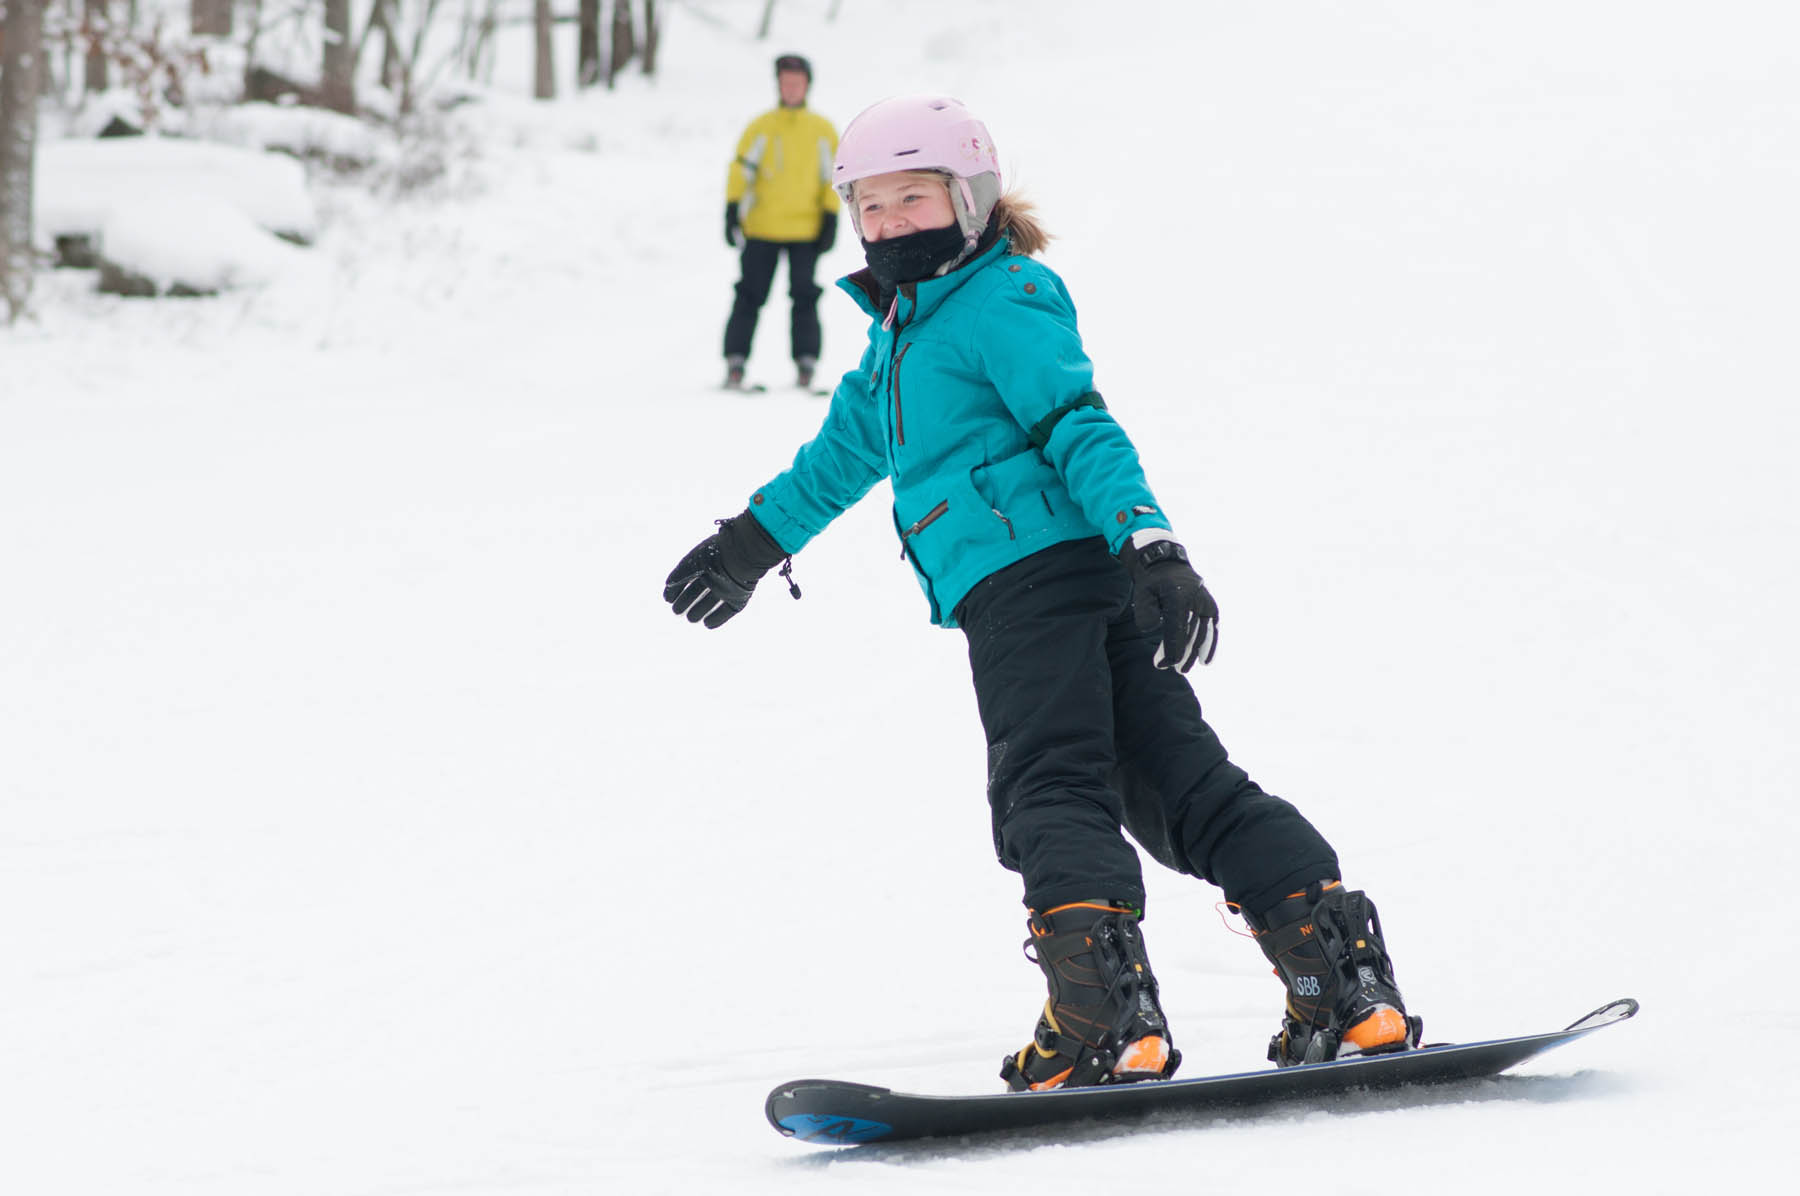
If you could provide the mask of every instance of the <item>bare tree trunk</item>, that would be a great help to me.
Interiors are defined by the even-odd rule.
[[[100,34],[107,24],[109,0],[84,0],[84,24],[87,37],[87,49],[84,64],[84,91],[91,93],[107,90],[109,62],[101,43]]]
[[[232,33],[233,15],[233,0],[190,0],[190,20],[192,33],[196,35],[228,36]]]
[[[394,94],[402,94],[408,90],[407,71],[398,36],[390,18],[383,18],[383,51],[380,78],[384,87]],[[393,10],[391,0],[386,9],[390,14]]]
[[[497,0],[464,0],[465,6],[463,32],[460,41],[459,62],[466,77],[472,81],[477,78],[479,65],[487,40],[492,34],[492,14]]]
[[[600,42],[600,0],[578,0],[578,88],[588,88],[601,81]]]
[[[62,5],[60,38],[54,33],[50,35],[50,43],[60,39],[63,62],[63,79],[67,86],[72,88],[74,80],[74,62],[76,51],[76,39],[68,35],[67,27],[75,22],[80,0],[63,0]],[[58,82],[53,78],[46,78],[43,95],[49,97],[58,95]],[[56,0],[45,0],[46,24],[51,20],[51,10]],[[54,67],[48,59],[47,49],[46,70],[54,76]],[[0,11],[3,11],[3,0],[0,0]],[[0,37],[0,48],[3,48],[3,37]]]
[[[483,9],[471,39],[467,61],[467,74],[470,79],[485,81],[491,74],[493,63],[493,41],[498,25],[497,7],[499,0],[483,0]]]
[[[349,115],[355,111],[354,86],[354,47],[350,0],[325,0],[325,31],[321,75],[321,97],[326,107]]]
[[[244,94],[246,99],[250,98],[250,81],[257,68],[257,51],[262,22],[263,0],[250,0],[251,10],[248,17],[249,31],[245,42],[244,69]],[[134,5],[136,0],[130,0]]]
[[[757,35],[757,40],[765,40],[770,32],[773,14],[775,7],[776,0],[765,0],[765,5]]]
[[[428,0],[423,18],[414,30],[414,36],[409,50],[401,60],[402,72],[401,76],[400,111],[402,115],[411,115],[416,103],[419,84],[419,66],[426,36],[436,16],[440,0]],[[390,5],[397,5],[398,0],[389,0]],[[390,6],[390,12],[397,10]]]
[[[644,0],[644,32],[642,50],[642,72],[647,76],[655,76],[657,54],[660,43],[660,23],[655,0]]]
[[[535,62],[535,98],[542,100],[554,99],[556,93],[552,36],[553,20],[550,0],[534,0]]]
[[[368,22],[353,54],[353,74],[360,61],[367,41],[377,33],[381,36],[382,48],[381,66],[378,75],[380,85],[394,95],[400,95],[404,89],[404,60],[397,23],[399,19],[398,0],[373,0]],[[429,23],[430,12],[428,8],[424,23]]]
[[[43,57],[42,32],[43,0],[6,0],[6,20],[0,30],[0,296],[8,323],[16,321],[25,309],[32,283],[33,183],[38,104]]]
[[[634,22],[629,0],[614,0],[611,28],[611,51],[609,57],[609,87],[613,84],[619,74],[635,55],[636,51]]]

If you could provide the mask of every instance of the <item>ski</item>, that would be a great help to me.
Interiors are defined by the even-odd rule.
[[[748,382],[737,385],[724,384],[719,388],[728,393],[761,395],[771,392],[771,387],[761,382]],[[829,398],[833,392],[830,388],[797,385],[792,388],[797,394],[817,398]]]
[[[1037,1092],[969,1095],[920,1095],[844,1081],[809,1079],[782,1084],[769,1094],[764,1108],[771,1125],[783,1135],[816,1145],[850,1145],[1033,1128],[1076,1122],[1130,1118],[1161,1111],[1218,1111],[1368,1090],[1439,1084],[1494,1076],[1542,1053],[1635,1016],[1639,1003],[1628,998],[1610,1002],[1560,1031],[1460,1044],[1435,1044],[1410,1050],[1272,1070]]]

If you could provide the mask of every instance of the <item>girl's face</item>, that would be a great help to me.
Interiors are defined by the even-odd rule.
[[[945,228],[956,223],[947,183],[941,177],[913,172],[894,172],[858,180],[854,189],[856,211],[863,239],[874,242],[922,231]]]

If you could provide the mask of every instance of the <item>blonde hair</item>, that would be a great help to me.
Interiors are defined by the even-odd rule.
[[[1036,215],[1036,205],[1014,190],[1009,189],[996,202],[994,212],[998,225],[1010,238],[1010,253],[1033,257],[1045,249],[1052,237],[1044,228]]]
[[[1016,189],[1008,189],[996,200],[991,219],[995,219],[998,228],[1009,236],[1011,253],[1026,256],[1033,256],[1044,251],[1053,238],[1038,219],[1036,205]],[[934,181],[943,186],[948,194],[952,178],[943,170],[929,169],[896,172],[906,177]],[[857,187],[853,181],[849,203],[854,206]]]

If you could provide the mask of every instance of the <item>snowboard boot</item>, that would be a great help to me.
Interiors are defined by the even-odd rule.
[[[816,369],[816,359],[809,357],[801,357],[796,359],[797,376],[796,387],[804,390],[813,388]]]
[[[1282,1028],[1271,1040],[1267,1057],[1281,1067],[1360,1055],[1399,1051],[1418,1046],[1423,1019],[1408,1016],[1385,947],[1376,908],[1363,892],[1346,890],[1340,881],[1322,881],[1288,897],[1259,919],[1243,912],[1257,942],[1288,990]]]
[[[1044,971],[1050,992],[1030,1044],[1003,1060],[1000,1075],[1013,1091],[1034,1091],[1169,1077],[1180,1063],[1157,998],[1157,988],[1138,925],[1142,913],[1108,901],[1070,903],[1029,917],[1026,953]]]
[[[741,356],[727,356],[727,375],[723,385],[725,389],[741,391],[745,389],[745,371],[746,359]]]

